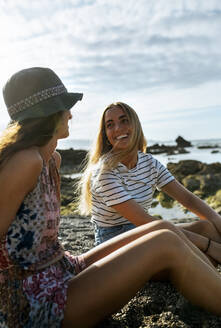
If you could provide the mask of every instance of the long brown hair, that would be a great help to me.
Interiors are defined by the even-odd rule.
[[[137,152],[139,150],[143,152],[146,152],[147,143],[143,133],[142,127],[139,119],[134,109],[128,105],[122,102],[117,102],[109,105],[104,111],[100,121],[98,132],[97,136],[93,145],[87,156],[86,165],[78,186],[80,196],[79,194],[78,206],[80,213],[88,215],[91,211],[91,191],[90,187],[91,183],[91,178],[92,170],[95,164],[97,164],[100,159],[102,159],[102,164],[100,167],[100,173],[106,170],[110,170],[116,167],[124,158],[133,152]],[[112,146],[108,141],[106,134],[105,127],[105,115],[108,109],[116,107],[120,107],[127,115],[132,126],[132,134],[128,148],[126,150],[117,152],[117,153],[112,152]]]
[[[60,121],[63,114],[63,110],[47,117],[39,118],[26,119],[20,122],[11,122],[5,130],[0,138],[0,168],[5,164],[7,160],[11,158],[17,151],[29,148],[33,146],[42,146],[46,145],[53,136],[58,126]]]

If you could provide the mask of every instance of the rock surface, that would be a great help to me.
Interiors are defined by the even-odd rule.
[[[88,152],[85,150],[75,150],[72,148],[63,150],[59,149],[57,150],[60,154],[62,158],[61,169],[61,174],[71,174],[76,172],[80,172],[83,167],[84,163],[85,160]]]
[[[192,146],[191,142],[188,141],[183,138],[184,137],[178,136],[175,141],[176,141],[178,147],[184,147],[182,148],[187,147],[192,147]]]
[[[175,176],[177,180],[183,184],[186,188],[195,193],[202,198],[205,199],[210,196],[215,194],[221,187],[221,163],[215,163],[209,164],[203,163],[199,161],[193,160],[184,160],[177,163],[168,163],[167,167],[171,173]]]
[[[147,152],[153,154],[160,154],[165,153],[168,155],[172,155],[188,153],[188,151],[184,148],[188,147],[192,147],[191,143],[180,136],[178,136],[175,141],[176,143],[176,145],[170,146],[171,145],[166,145],[164,144],[160,145],[157,143],[151,146],[147,147]]]
[[[188,153],[188,151],[183,147],[178,146],[176,145],[172,146],[168,145],[163,145],[165,144],[160,145],[157,143],[151,146],[147,147],[147,153],[150,153],[154,155],[159,154],[166,153],[168,155],[172,155]]]

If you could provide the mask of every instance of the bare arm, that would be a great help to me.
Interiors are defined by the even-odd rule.
[[[53,158],[54,157],[57,168],[59,171],[61,164],[61,156],[59,152],[55,151],[53,154]]]
[[[142,225],[149,222],[157,220],[157,219],[146,213],[141,205],[140,205],[135,201],[131,199],[122,203],[115,205],[112,206],[118,213],[135,225],[138,226]]]
[[[169,183],[161,189],[165,192],[171,197],[176,200],[189,210],[198,216],[199,218],[204,219],[210,221],[216,226],[217,230],[221,232],[221,216],[217,213],[209,206],[206,203],[191,192],[189,191],[181,184],[176,180],[173,180],[173,181]]]
[[[0,237],[7,232],[8,228],[15,216],[23,200],[28,193],[33,189],[36,184],[37,180],[42,168],[42,160],[37,150],[35,149],[30,149],[28,150],[24,150],[19,152],[14,155],[0,171],[0,186],[1,184],[0,193]]]

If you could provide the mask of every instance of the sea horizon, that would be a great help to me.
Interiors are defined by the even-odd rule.
[[[81,149],[88,150],[92,144],[94,140],[86,139],[72,138],[70,137],[66,139],[60,139],[58,142],[58,149],[69,149],[71,148],[76,149]],[[221,137],[219,138],[215,138],[195,139],[188,139],[184,137],[185,140],[190,141],[193,146],[209,145],[209,146],[213,145],[217,145],[221,148]],[[157,143],[160,145],[164,144],[167,145],[176,145],[176,143],[175,139],[173,140],[158,140],[148,139],[147,142],[147,147]]]
[[[166,153],[153,155],[159,161],[165,166],[170,162],[176,163],[182,160],[197,160],[209,164],[216,162],[221,162],[221,138],[201,139],[189,140],[185,138],[184,139],[191,142],[192,146],[185,149],[190,153],[171,155],[167,155]],[[159,204],[155,208],[151,208],[148,212],[152,215],[161,215],[164,219],[169,220],[175,218],[179,219],[184,218],[190,218],[196,216],[190,212],[184,212],[182,208],[179,204],[173,206],[173,208],[169,209],[163,207]],[[81,149],[88,150],[93,141],[86,139],[64,139],[58,141],[58,149],[68,149],[72,148],[78,150],[76,149]],[[160,145],[164,144],[167,145],[176,145],[175,140],[164,141],[156,140],[149,140],[148,145],[150,146],[157,143]],[[71,175],[72,179],[78,177],[80,173]],[[196,148],[200,146],[207,146],[213,148],[204,148],[202,149]],[[218,152],[213,153],[214,149]]]
[[[201,139],[196,139],[192,140],[184,138],[184,139],[192,143],[192,147],[185,147],[188,153],[172,155],[169,155],[165,153],[153,155],[158,160],[164,165],[166,166],[168,162],[172,162],[176,163],[182,160],[197,160],[209,164],[215,162],[221,162],[221,138]],[[92,144],[93,140],[83,139],[73,139],[69,138],[67,139],[62,139],[58,141],[58,149],[71,149],[77,150],[81,149],[85,150],[89,150]],[[147,144],[147,147],[157,143],[160,145],[164,144],[169,146],[176,145],[176,140],[161,141],[163,140],[154,140],[150,139]],[[201,146],[209,147],[207,148],[200,149],[197,147],[203,147]],[[216,153],[212,152],[216,149]]]

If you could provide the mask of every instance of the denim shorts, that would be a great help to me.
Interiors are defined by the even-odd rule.
[[[124,224],[115,226],[107,227],[103,227],[99,226],[96,224],[94,224],[95,242],[95,246],[96,246],[118,235],[122,233],[133,229],[136,227],[134,224],[130,223],[128,224]]]

